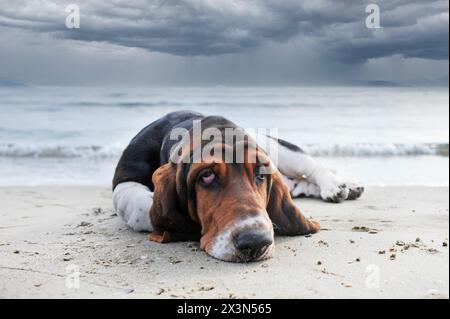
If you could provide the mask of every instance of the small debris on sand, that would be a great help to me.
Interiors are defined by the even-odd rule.
[[[317,261],[317,265],[322,265],[322,262],[321,261]]]
[[[211,285],[207,285],[209,286],[202,286],[197,290],[202,291],[210,291],[215,289],[215,287]]]
[[[161,288],[160,288],[158,292],[155,294],[158,295],[158,296],[163,294],[165,291],[165,289]]]
[[[329,245],[326,241],[322,240],[319,240],[318,242],[319,246],[324,246],[329,247]]]
[[[427,249],[427,252],[431,254],[436,254],[440,253],[440,251],[434,248],[431,248]]]
[[[407,242],[398,240],[390,249],[389,247],[389,252],[393,253],[397,253],[399,252],[404,253],[410,249],[412,248],[416,248],[421,250],[430,252],[426,245],[422,243],[420,239],[418,238],[413,242]]]
[[[372,229],[365,226],[354,226],[352,229],[353,232],[365,232],[371,234],[378,234],[379,231],[376,229]]]
[[[359,232],[368,232],[369,230],[369,228],[365,226],[354,226],[352,229],[352,231]]]
[[[187,247],[193,252],[199,251],[199,244],[197,243],[189,242],[191,243],[187,243]]]
[[[350,243],[353,244],[356,242],[353,240],[349,240]]]
[[[84,221],[83,221],[76,227],[91,227],[92,225],[92,223]]]
[[[262,264],[261,267],[264,268],[268,268],[269,266],[269,265],[265,263],[266,264]]]
[[[448,247],[448,241],[444,241],[442,244],[442,247]]]
[[[136,291],[133,289],[129,289],[125,292],[128,294],[134,293]]]
[[[355,258],[357,259],[354,261],[359,262],[362,260],[360,258]]]
[[[102,209],[103,208],[95,207],[97,208],[93,208],[93,210],[92,210],[94,215],[99,215],[104,213]]]
[[[171,256],[169,258],[169,262],[172,264],[177,264],[182,263],[182,261],[175,257]]]
[[[385,250],[381,250],[377,252],[379,253],[378,254],[382,255],[386,254],[386,251]]]
[[[323,270],[319,270],[320,272],[324,274],[333,276],[343,278],[345,277],[339,274],[328,271],[326,268],[321,269]]]
[[[17,254],[21,253],[20,252],[19,250],[16,250],[12,253]]]
[[[395,253],[390,255],[390,260],[395,260],[396,258],[396,254]]]
[[[427,291],[427,296],[428,298],[439,299],[448,299],[437,290],[435,289],[431,289]]]

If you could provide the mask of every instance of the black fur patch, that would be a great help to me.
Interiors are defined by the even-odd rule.
[[[305,153],[300,147],[284,140],[271,137],[272,136],[267,136],[270,138],[276,141],[282,146],[294,152],[301,153]]]

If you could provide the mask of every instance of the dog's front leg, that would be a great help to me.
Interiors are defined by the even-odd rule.
[[[153,231],[153,226],[150,219],[150,211],[153,201],[153,193],[146,186],[136,182],[125,182],[116,186],[113,193],[113,202],[114,208],[120,217],[126,222],[129,227],[135,231]]]

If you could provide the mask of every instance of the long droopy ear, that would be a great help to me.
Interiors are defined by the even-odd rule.
[[[176,178],[177,168],[177,164],[169,163],[162,166],[153,173],[152,180],[155,187],[153,197],[153,204],[150,210],[150,218],[155,229],[155,231],[150,234],[149,239],[160,243],[189,240],[199,240],[201,233],[200,226],[191,219],[187,211],[187,203],[182,201],[178,195]]]
[[[272,186],[270,192],[270,196],[267,211],[274,225],[274,230],[276,234],[289,236],[314,234],[321,228],[319,223],[306,218],[292,200],[288,187],[284,182],[280,172],[277,171],[272,174]]]

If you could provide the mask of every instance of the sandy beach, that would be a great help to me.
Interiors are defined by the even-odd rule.
[[[361,200],[337,205],[309,199],[296,200],[305,214],[321,221],[323,229],[319,234],[309,237],[277,238],[275,257],[262,263],[234,264],[215,260],[199,250],[197,243],[156,244],[147,240],[147,235],[128,230],[112,209],[110,188],[106,187],[6,187],[0,188],[0,298],[249,298],[448,298],[449,294],[449,187],[369,187]],[[78,271],[79,282],[75,279]]]

